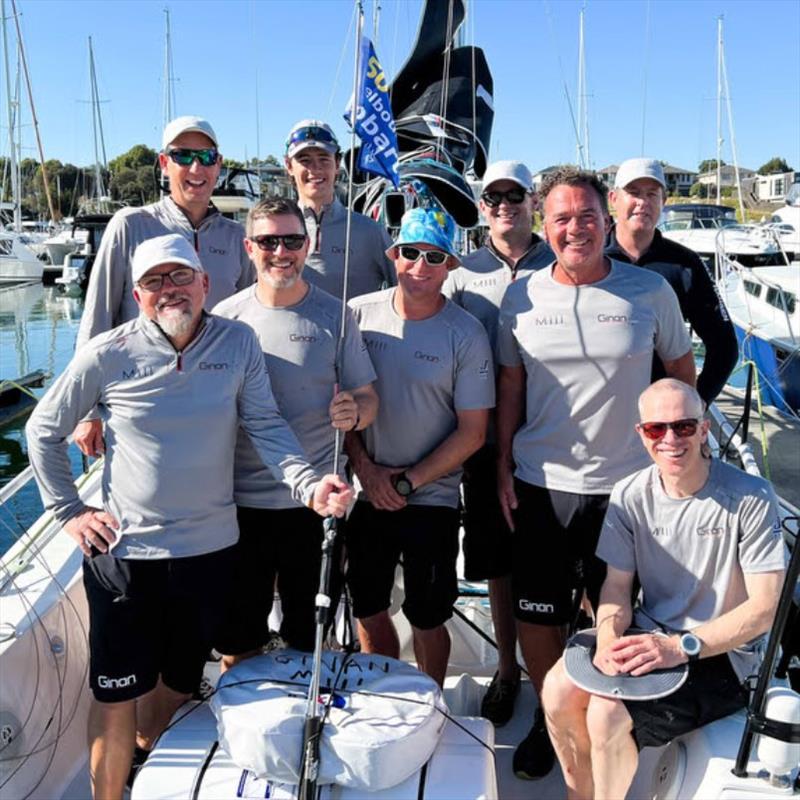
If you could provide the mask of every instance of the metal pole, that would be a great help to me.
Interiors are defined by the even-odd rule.
[[[716,201],[718,205],[721,203],[721,157],[722,143],[721,120],[722,98],[722,73],[721,64],[722,42],[722,18],[721,15],[718,19],[717,72],[717,150]]]
[[[320,761],[320,741],[323,719],[319,701],[319,691],[322,661],[323,639],[331,602],[329,591],[330,576],[337,529],[336,517],[329,517],[324,520],[319,590],[315,602],[316,625],[312,672],[309,684],[304,731],[298,800],[316,800]],[[335,393],[339,390],[340,359],[342,355],[347,313],[347,291],[349,274],[353,187],[355,158],[355,124],[358,105],[358,92],[360,69],[361,38],[363,25],[363,9],[361,0],[356,0],[358,14],[354,66],[353,93],[351,108],[351,137],[346,230],[341,319],[335,359],[336,378]],[[335,431],[333,472],[338,475],[341,444],[341,433],[338,427]]]
[[[5,79],[7,98],[7,107],[10,153],[9,163],[12,192],[12,198],[14,203],[13,216],[14,229],[17,233],[21,232],[21,187],[19,179],[16,156],[16,146],[14,136],[15,120],[12,111],[12,101],[7,30],[5,0],[2,0],[0,7],[2,11],[2,27]]]

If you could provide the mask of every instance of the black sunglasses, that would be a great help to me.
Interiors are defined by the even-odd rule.
[[[679,438],[687,438],[693,436],[697,431],[700,420],[693,418],[689,418],[671,422],[648,422],[640,423],[639,428],[647,438],[654,441],[663,438],[666,434],[668,429],[672,429]]]
[[[247,238],[252,242],[262,251],[275,251],[280,243],[289,251],[299,251],[304,245],[307,238],[305,234],[289,234],[285,235],[261,235]]]
[[[437,250],[422,250],[416,247],[407,245],[399,246],[400,257],[415,263],[421,256],[429,266],[439,266],[445,263],[448,257],[447,253]]]
[[[168,278],[174,286],[183,286],[192,283],[197,273],[193,268],[187,267],[180,267],[170,272],[154,275],[142,277],[136,284],[142,289],[149,292],[161,291],[165,278]]]
[[[504,199],[511,204],[519,204],[523,202],[527,194],[525,190],[520,187],[516,187],[505,191],[492,190],[482,193],[481,198],[488,206],[493,208],[499,206]]]
[[[175,148],[167,151],[167,155],[171,158],[173,162],[182,166],[190,166],[196,158],[203,167],[210,167],[217,163],[220,154],[216,148],[191,149],[189,148]]]

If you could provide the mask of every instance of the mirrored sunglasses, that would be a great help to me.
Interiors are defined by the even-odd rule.
[[[293,144],[308,141],[317,141],[337,145],[338,148],[338,143],[333,134],[324,128],[316,126],[309,126],[293,131],[289,136],[286,143],[287,147]]]
[[[210,167],[217,163],[219,156],[219,151],[215,148],[192,149],[186,148],[175,148],[167,151],[167,154],[173,162],[182,166],[190,166],[196,158],[203,167]]]
[[[167,273],[145,276],[136,283],[143,290],[150,292],[161,291],[165,278],[169,278],[170,282],[175,286],[183,286],[192,283],[197,273],[196,270],[189,267],[181,267]]]
[[[647,438],[654,441],[663,438],[666,434],[668,429],[672,429],[679,438],[687,438],[693,436],[697,431],[699,423],[699,419],[688,418],[672,422],[650,422],[640,423],[639,428]]]
[[[493,208],[499,206],[504,199],[511,204],[519,204],[523,202],[526,196],[527,192],[519,186],[505,191],[487,191],[481,194],[481,198],[488,206]]]
[[[280,243],[288,250],[295,251],[301,250],[306,241],[306,235],[302,234],[289,234],[285,235],[261,235],[248,238],[262,251],[275,251]]]
[[[436,250],[423,250],[413,246],[404,245],[399,247],[400,256],[412,262],[416,262],[421,256],[429,266],[440,266],[446,262],[448,254],[442,251]]]

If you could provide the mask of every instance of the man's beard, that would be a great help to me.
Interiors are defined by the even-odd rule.
[[[164,298],[163,302],[172,302],[179,297],[188,301],[188,308],[179,309],[172,309],[156,308],[156,321],[165,334],[171,338],[181,337],[191,332],[194,325],[192,300],[184,295],[170,296]]]

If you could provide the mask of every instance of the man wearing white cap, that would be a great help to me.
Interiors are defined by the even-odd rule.
[[[292,127],[286,141],[285,166],[295,185],[299,204],[303,211],[310,242],[304,278],[335,297],[344,297],[344,270],[347,209],[336,197],[335,186],[341,158],[341,151],[333,130],[323,121],[308,119],[299,122]],[[393,244],[385,228],[363,215],[353,212],[351,218],[349,280],[346,297],[355,297],[397,284],[392,262],[384,253]]]
[[[697,388],[706,405],[713,401],[725,384],[737,361],[738,347],[735,331],[707,267],[696,253],[680,244],[665,238],[656,227],[666,199],[667,186],[661,162],[647,158],[632,158],[623,162],[617,172],[613,189],[609,193],[609,201],[616,218],[616,224],[609,234],[606,244],[606,254],[611,258],[655,271],[667,280],[677,295],[684,318],[703,342],[706,350],[703,368],[698,378]],[[662,378],[665,374],[662,362],[655,357],[653,379]]]
[[[533,213],[536,205],[531,173],[521,161],[502,160],[490,164],[485,173],[479,208],[489,227],[489,234],[482,248],[462,258],[462,265],[450,273],[443,288],[443,293],[482,322],[494,347],[496,342],[499,307],[507,286],[515,280],[552,262],[554,254],[546,242],[533,232]],[[464,499],[464,575],[467,580],[487,580],[498,653],[498,670],[483,699],[481,714],[499,726],[509,721],[520,686],[520,673],[516,660],[516,633],[513,615],[510,579],[512,556],[510,534],[499,506],[496,489],[496,451],[493,420],[490,415],[487,443],[465,463],[463,479]]]
[[[362,651],[399,657],[399,638],[388,613],[396,566],[402,555],[405,593],[403,611],[412,627],[417,666],[443,684],[451,641],[444,623],[451,617],[458,590],[457,579],[459,481],[463,462],[484,443],[489,408],[494,406],[494,375],[490,346],[480,322],[440,294],[447,272],[459,264],[453,241],[455,223],[445,212],[415,208],[403,215],[399,237],[390,250],[397,269],[398,287],[356,298],[351,304],[377,374],[376,389],[381,400],[374,424],[362,432],[347,434],[347,447],[359,485],[359,496],[347,525],[348,575]]]
[[[110,221],[103,235],[91,273],[76,344],[80,346],[91,338],[137,316],[138,308],[133,296],[132,257],[138,245],[147,239],[171,233],[180,233],[189,242],[197,253],[208,277],[209,286],[206,306],[209,310],[218,302],[252,283],[253,273],[244,245],[244,230],[241,224],[224,217],[210,202],[219,175],[222,158],[219,152],[217,136],[208,120],[195,116],[183,116],[171,121],[164,129],[159,162],[162,172],[169,180],[170,195],[155,203],[139,208],[123,208]],[[75,442],[86,455],[97,456],[103,452],[102,430],[98,419],[81,422],[75,432]]]
[[[94,696],[89,717],[90,766],[95,798],[120,799],[136,745],[147,751],[175,711],[199,684],[206,655],[218,632],[221,602],[232,566],[231,549],[239,537],[233,493],[233,458],[238,429],[245,429],[261,459],[290,485],[293,497],[322,515],[343,515],[353,492],[338,476],[320,477],[307,461],[294,434],[279,413],[273,397],[258,340],[248,325],[204,313],[209,280],[192,245],[179,233],[146,240],[135,251],[131,272],[139,317],[94,338],[78,350],[71,363],[38,404],[27,426],[28,451],[43,501],[84,553],[84,580],[90,611],[90,683]],[[102,479],[102,509],[84,505],[72,480],[65,441],[79,419],[95,406],[106,426],[108,444]]]

